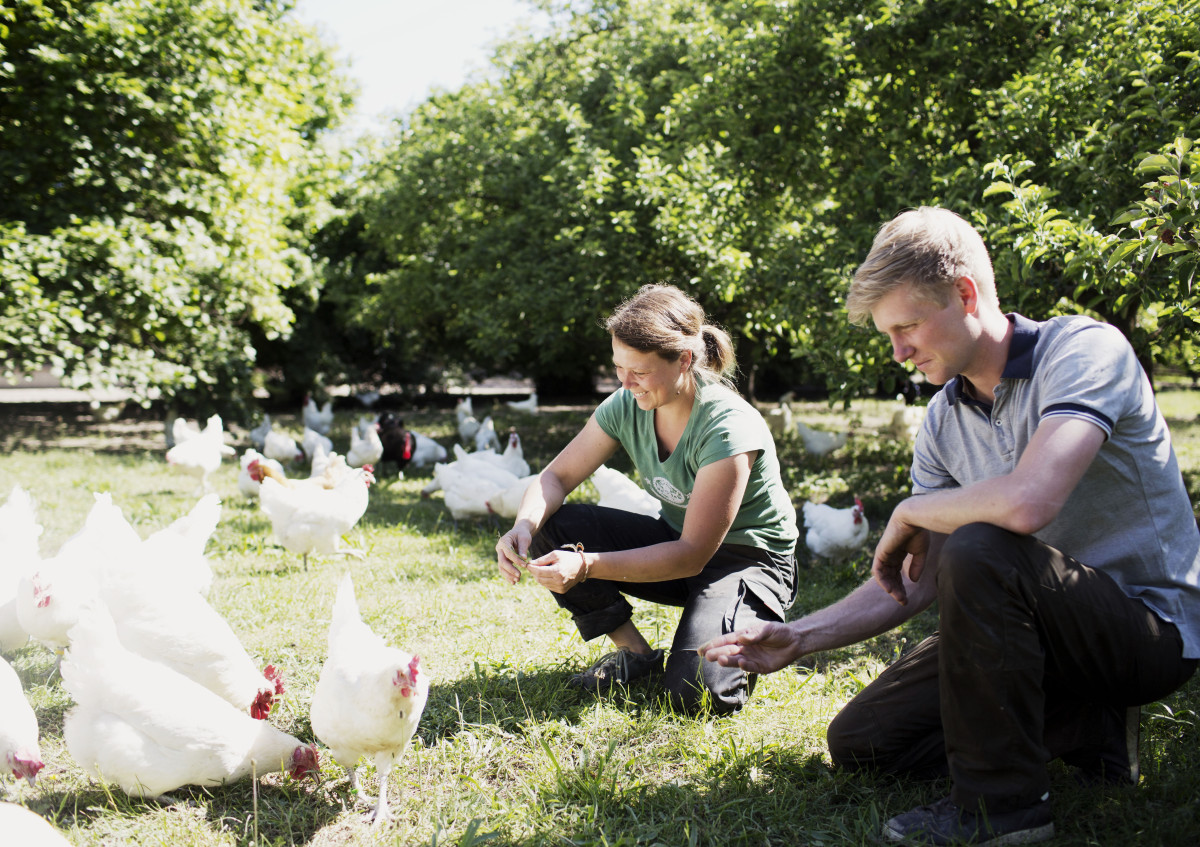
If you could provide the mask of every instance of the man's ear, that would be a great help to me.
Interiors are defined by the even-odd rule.
[[[976,314],[979,302],[978,288],[974,279],[965,275],[955,280],[955,296],[962,305],[965,314]]]

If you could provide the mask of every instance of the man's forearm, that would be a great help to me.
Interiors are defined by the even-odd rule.
[[[790,623],[801,639],[805,654],[847,646],[870,638],[892,629],[927,608],[934,598],[934,592],[919,590],[917,584],[904,580],[911,599],[907,605],[900,604],[872,578],[837,602]]]

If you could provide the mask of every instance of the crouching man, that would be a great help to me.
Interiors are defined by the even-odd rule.
[[[790,623],[763,623],[714,639],[699,649],[708,660],[762,674],[778,670],[806,654],[844,646],[885,632],[938,601],[939,632],[902,657],[847,704],[827,729],[831,757],[837,766],[926,776],[950,774],[950,796],[894,817],[883,826],[884,839],[914,843],[1032,843],[1054,835],[1046,762],[1059,757],[1091,778],[1121,783],[1137,779],[1138,706],[1164,697],[1190,679],[1200,653],[1200,537],[1164,419],[1131,346],[1115,328],[1078,315],[1038,322],[1000,311],[989,256],[980,235],[957,214],[926,207],[902,213],[881,229],[851,285],[847,303],[851,320],[888,334],[897,362],[910,362],[943,390],[933,399],[916,442],[911,473],[914,494],[897,505],[874,552],[872,579],[833,605]]]

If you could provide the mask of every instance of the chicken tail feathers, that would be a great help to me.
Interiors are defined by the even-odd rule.
[[[331,635],[352,622],[362,621],[352,580],[351,574],[347,572],[339,584],[333,608]]]

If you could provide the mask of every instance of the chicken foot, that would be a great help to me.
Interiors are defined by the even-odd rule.
[[[392,819],[388,801],[388,790],[389,778],[394,766],[400,757],[390,752],[379,752],[374,756],[379,790],[378,799],[371,818],[373,827],[377,827]]]

